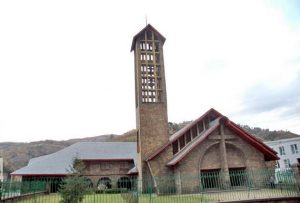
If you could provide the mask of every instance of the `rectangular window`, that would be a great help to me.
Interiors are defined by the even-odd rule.
[[[176,139],[176,141],[172,143],[173,149],[173,155],[177,153],[178,151],[178,142]]]
[[[184,135],[179,138],[180,149],[182,149],[185,145],[185,136]]]
[[[188,131],[186,134],[186,143],[189,143],[191,140],[191,131]]]
[[[294,154],[298,153],[298,149],[297,144],[294,144],[290,145],[291,147],[292,154]]]
[[[245,171],[245,169],[238,169],[232,168],[234,169],[229,169],[229,173],[231,186],[244,186],[246,183],[246,179],[247,175]]]
[[[190,130],[192,130],[192,134],[193,138],[197,137],[198,136],[197,131],[197,127],[194,127]]]
[[[276,168],[280,168],[280,166],[279,161],[276,161]]]
[[[202,133],[203,129],[204,131],[203,122],[200,122],[196,125],[198,126],[198,130],[199,134]]]
[[[284,159],[285,168],[290,168],[291,164],[290,166],[290,160],[288,159]]]
[[[279,149],[280,155],[286,155],[285,152],[284,146],[280,146]]]
[[[208,170],[206,171],[201,171],[201,182],[203,189],[218,188],[220,185],[220,170]]]

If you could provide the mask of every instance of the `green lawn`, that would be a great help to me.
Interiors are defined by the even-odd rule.
[[[126,203],[120,194],[95,194],[91,195],[86,195],[83,201],[83,203],[97,203],[101,202],[106,203],[115,203],[113,202],[120,203]],[[18,201],[18,203],[59,203],[60,199],[60,196],[57,194],[51,194],[49,195],[41,195],[24,200]]]
[[[157,203],[155,202],[162,203],[180,203],[184,202],[193,203],[198,203],[202,200],[203,203],[204,198],[202,198],[198,195],[175,195],[167,196],[145,195],[141,195],[139,198],[139,203]],[[96,194],[94,195],[87,195],[84,200],[83,203],[97,203],[101,202],[106,203],[126,203],[126,202],[122,197],[120,194]],[[43,195],[34,197],[26,200],[18,201],[18,203],[58,203],[61,197],[57,194],[52,194],[50,195]]]
[[[209,202],[213,202],[234,200],[238,200],[255,199],[263,198],[286,197],[299,196],[299,192],[291,190],[269,189],[259,189],[261,190],[256,190],[246,191],[248,190],[240,191],[214,192],[210,193],[200,194],[174,195],[164,195],[158,196],[154,194],[145,194],[139,195],[139,203],[180,203],[185,202],[190,203]],[[127,203],[120,194],[92,194],[90,195],[86,195],[83,203]],[[18,203],[59,203],[60,197],[58,194],[52,194],[48,195],[40,195],[26,200],[18,201]]]

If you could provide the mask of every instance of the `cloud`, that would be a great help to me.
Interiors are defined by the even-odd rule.
[[[269,86],[266,84],[261,83],[254,86],[247,90],[243,98],[243,102],[244,109],[243,113],[268,113],[266,112],[276,111],[280,112],[280,116],[287,117],[300,117],[300,71],[294,80],[287,84],[283,86]]]

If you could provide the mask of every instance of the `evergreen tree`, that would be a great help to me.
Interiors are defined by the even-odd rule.
[[[63,183],[60,190],[59,191],[60,194],[62,199],[61,199],[60,203],[79,203],[83,201],[84,195],[88,193],[89,187],[89,183],[88,183],[83,175],[85,168],[84,162],[80,160],[76,158],[75,158],[71,167],[70,168],[70,173],[63,181]]]

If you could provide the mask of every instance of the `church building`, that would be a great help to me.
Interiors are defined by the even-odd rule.
[[[198,118],[174,134],[170,136],[168,130],[167,97],[163,48],[166,38],[149,24],[133,37],[131,48],[134,54],[135,96],[137,143],[78,143],[53,154],[31,159],[27,166],[12,173],[12,176],[30,179],[32,177],[46,177],[59,176],[63,177],[68,174],[66,170],[76,155],[86,163],[88,170],[85,175],[95,184],[103,183],[108,187],[123,187],[118,180],[129,179],[138,180],[138,190],[143,191],[150,187],[158,194],[162,194],[171,188],[177,193],[190,193],[197,192],[201,188],[213,189],[222,186],[244,186],[250,177],[244,177],[236,181],[231,174],[238,172],[244,173],[255,170],[274,170],[275,164],[278,159],[276,152],[259,140],[245,131],[228,118],[214,109],[210,109]],[[214,174],[213,178],[205,178],[209,174]]]
[[[200,181],[196,178],[192,180],[185,178],[187,175],[198,177],[208,174],[228,174],[224,176],[223,183],[229,185],[233,182],[230,178],[230,174],[235,171],[248,171],[256,169],[273,169],[275,162],[278,158],[275,151],[253,136],[246,132],[233,122],[214,109],[210,109],[203,115],[174,134],[169,137],[168,130],[167,101],[163,47],[166,38],[161,34],[152,26],[149,24],[136,35],[135,35],[132,42],[131,51],[134,51],[136,103],[137,143],[138,163],[139,189],[144,190],[149,186],[149,181],[157,193],[161,193],[173,184],[178,193],[185,193],[197,191],[207,180]],[[208,181],[213,182],[209,187],[217,187],[216,179]],[[171,177],[168,181],[161,179],[164,177]]]

